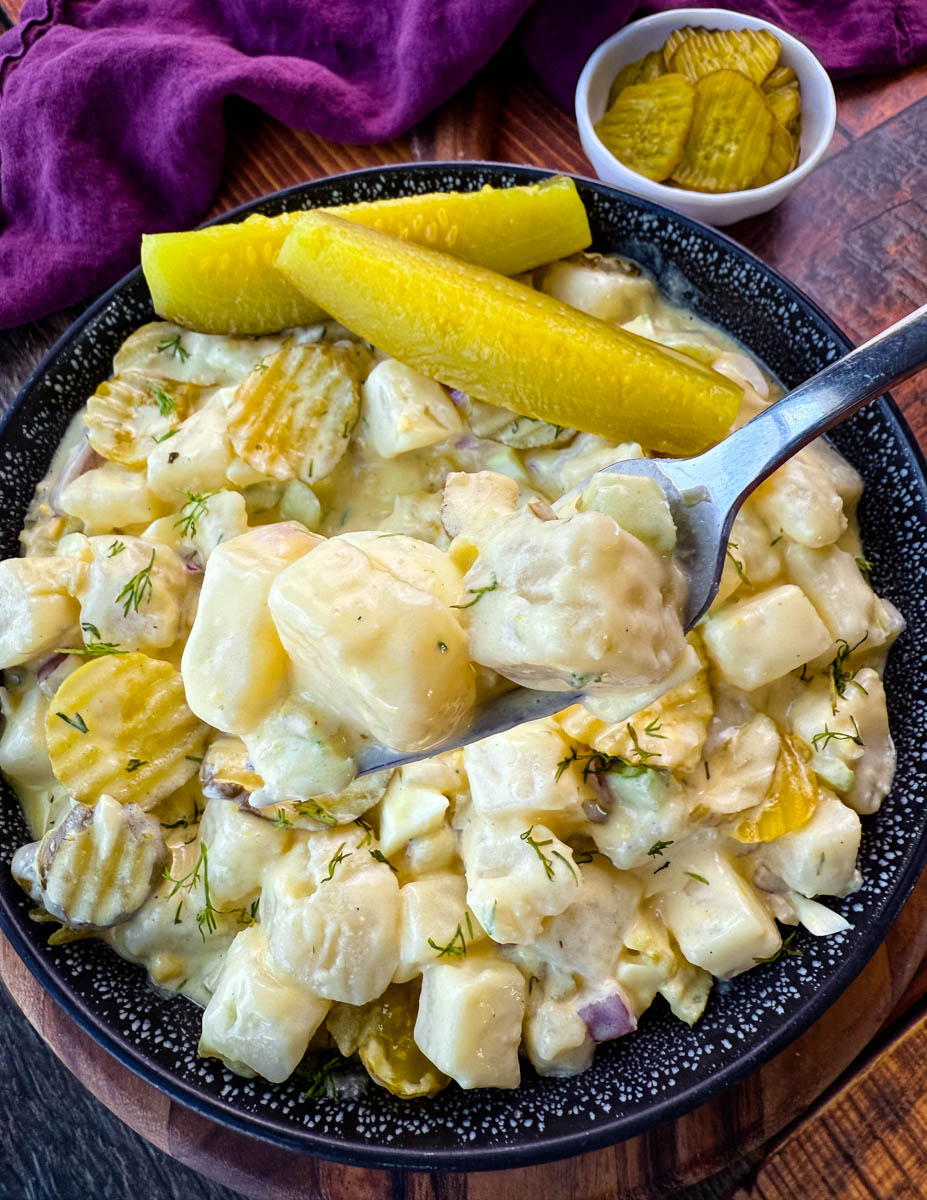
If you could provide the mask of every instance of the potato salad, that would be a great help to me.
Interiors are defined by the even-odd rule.
[[[527,417],[435,382],[331,320],[263,336],[226,336],[156,320],[133,333],[74,422],[32,504],[18,557],[0,563],[0,665],[4,670],[0,767],[19,795],[33,839],[16,853],[12,870],[57,942],[94,936],[149,972],[153,984],[203,1006],[200,1052],[239,1074],[280,1082],[321,1054],[358,1055],[373,1080],[400,1097],[427,1096],[446,1086],[516,1088],[526,1067],[552,1077],[584,1071],[599,1043],[631,1034],[655,1001],[690,1025],[700,1017],[713,985],[776,958],[799,924],[820,938],[850,927],[825,901],[859,889],[860,817],[879,809],[895,770],[880,668],[904,620],[871,589],[855,521],[860,476],[823,440],[792,458],[749,498],[734,523],[720,591],[707,616],[686,636],[680,620],[685,585],[673,561],[676,532],[663,494],[649,479],[596,473],[651,450]],[[709,365],[743,390],[738,425],[778,398],[772,381],[729,338],[669,303],[633,262],[581,253],[534,271],[522,281],[584,312]],[[559,714],[390,771],[357,776],[356,756],[369,745],[424,752],[464,732],[480,704],[515,684],[585,694]]]

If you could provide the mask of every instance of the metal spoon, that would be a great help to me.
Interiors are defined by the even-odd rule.
[[[733,522],[747,495],[797,451],[886,390],[927,365],[927,308],[926,304],[809,379],[705,453],[689,459],[629,459],[610,466],[603,473],[645,475],[654,479],[666,494],[677,530],[676,559],[688,582],[683,621],[687,633],[706,612],[718,590]],[[539,691],[518,687],[482,706],[463,735],[419,753],[403,753],[377,746],[366,748],[359,757],[359,774],[400,765],[465,745],[525,722],[551,715],[582,699],[583,691]]]

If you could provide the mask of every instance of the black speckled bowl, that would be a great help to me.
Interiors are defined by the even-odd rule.
[[[504,1167],[555,1159],[615,1142],[690,1109],[772,1057],[822,1013],[869,959],[913,886],[927,855],[923,747],[927,739],[927,604],[913,562],[927,554],[927,485],[920,451],[891,401],[883,398],[835,431],[834,443],[863,474],[866,485],[860,516],[867,557],[873,561],[876,587],[903,611],[909,627],[891,655],[886,680],[892,726],[898,746],[898,769],[892,793],[876,816],[865,818],[861,855],[863,889],[835,906],[853,924],[851,931],[821,940],[799,933],[802,956],[768,964],[714,990],[703,1019],[690,1031],[659,1003],[645,1015],[637,1034],[601,1048],[591,1069],[573,1080],[540,1079],[527,1070],[520,1090],[464,1092],[454,1087],[426,1102],[402,1102],[373,1087],[350,1099],[301,1101],[299,1085],[246,1081],[196,1056],[200,1013],[192,1003],[155,994],[143,974],[94,941],[49,949],[45,930],[26,919],[29,903],[6,869],[13,852],[28,837],[15,797],[4,784],[0,804],[0,921],[3,931],[38,979],[73,1018],[116,1057],[174,1098],[229,1126],[294,1149],[369,1166],[459,1169]],[[796,289],[733,242],[674,213],[599,183],[579,181],[599,251],[617,251],[641,262],[672,297],[737,337],[788,386],[795,386],[849,348],[839,330]],[[153,315],[145,282],[136,270],[92,307],[58,343],[28,382],[0,432],[0,552],[13,556],[27,504],[72,413],[109,372],[113,353],[128,333]],[[435,164],[365,170],[294,188],[247,206],[229,216],[340,204],[406,193],[531,182],[546,172],[491,164]]]

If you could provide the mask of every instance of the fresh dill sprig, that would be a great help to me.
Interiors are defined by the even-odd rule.
[[[156,444],[160,444],[171,438],[180,431],[178,426],[170,429],[162,435],[158,436],[152,435],[152,439]]]
[[[670,840],[659,840],[653,844],[647,852],[649,857],[654,858],[657,856],[663,857],[663,850],[674,843],[672,839]]]
[[[579,880],[573,864],[561,853],[555,850],[551,851],[551,857],[546,856],[542,848],[553,844],[553,839],[538,841],[532,837],[533,825],[519,835],[520,840],[524,841],[534,850],[541,862],[548,880],[553,880],[555,876],[554,864],[552,858],[556,858],[563,862],[573,877],[575,883],[579,886]]]
[[[667,735],[661,734],[658,730],[662,729],[662,723],[655,717],[644,729],[644,733],[651,737],[665,740]]]
[[[465,936],[462,927],[458,924],[455,934],[445,946],[441,946],[431,937],[427,938],[428,945],[437,952],[437,957],[441,958],[446,956],[461,959],[467,957],[467,948]]]
[[[196,535],[198,524],[206,514],[208,510],[208,501],[216,495],[215,491],[201,493],[184,492],[188,501],[182,506],[180,517],[174,523],[174,527],[180,529],[183,537],[191,538]]]
[[[176,410],[176,402],[174,398],[157,384],[149,383],[149,388],[158,405],[160,415],[165,416],[171,415]]]
[[[646,751],[641,747],[637,733],[633,725],[629,722],[626,726],[627,731],[636,753],[638,757],[635,765],[646,766],[649,759],[658,756],[655,752]]]
[[[328,863],[328,875],[324,877],[321,882],[323,883],[333,879],[337,866],[347,857],[351,855],[352,851],[344,852],[345,842],[342,842]]]
[[[124,551],[126,547],[124,542],[117,540],[112,543],[109,550],[108,557],[112,558],[118,555]]]
[[[307,800],[299,802],[294,806],[296,812],[302,815],[310,816],[328,826],[334,826],[338,823],[336,818],[315,799],[307,799]]]
[[[856,556],[854,560],[862,575],[868,580],[873,569],[873,565],[871,561],[862,556]]]
[[[128,760],[125,770],[129,773],[133,773],[143,766],[147,764],[148,760],[141,760],[137,758],[132,758]]]
[[[292,827],[292,822],[285,811],[282,807],[278,807],[276,811],[276,818],[274,822],[275,827],[284,829]]]
[[[185,362],[190,356],[190,352],[185,349],[181,342],[181,335],[177,334],[172,337],[164,338],[158,343],[157,347],[158,353],[170,353],[173,357],[178,358],[181,362]]]
[[[701,875],[691,871],[685,871],[684,873],[692,879],[708,886],[710,881]]]
[[[768,963],[777,961],[783,953],[788,957],[800,957],[803,950],[799,947],[793,947],[792,944],[797,934],[797,930],[792,930],[782,942],[780,946],[772,955],[764,957],[758,957],[754,956],[754,963],[759,964]]]
[[[319,1057],[315,1065],[301,1064],[298,1071],[301,1076],[309,1082],[306,1090],[299,1096],[302,1101],[322,1098],[326,1096],[333,1100],[338,1100],[338,1091],[336,1083],[333,1077],[333,1072],[343,1061],[340,1055],[333,1053],[325,1057]]]
[[[357,817],[354,822],[364,833],[364,838],[359,844],[358,848],[362,848],[372,841],[374,834],[373,827],[365,820],[361,817]]]
[[[398,875],[398,870],[388,859],[379,848],[369,850],[370,856],[376,861],[388,866],[391,871]]]
[[[847,687],[853,685],[866,695],[866,689],[855,680],[856,670],[847,669],[847,661],[854,651],[868,639],[868,631],[854,645],[850,646],[845,639],[840,638],[836,639],[837,652],[834,658],[826,667],[826,672],[830,674],[835,697],[840,699],[845,696]],[[836,709],[836,704],[832,701],[832,708]]]
[[[151,571],[155,560],[156,552],[153,547],[148,565],[130,579],[116,598],[116,604],[123,603],[124,617],[131,611],[138,612],[141,604],[150,599],[152,592]]]
[[[484,587],[474,589],[472,588],[468,589],[468,593],[475,597],[466,604],[450,605],[451,608],[462,610],[470,608],[480,600],[482,596],[499,588],[500,584],[494,575],[493,580],[491,584]]]
[[[848,740],[862,747],[864,743],[861,737],[856,718],[851,715],[850,719],[855,733],[850,733],[830,730],[825,721],[824,730],[813,735],[812,740],[815,749],[820,750],[826,747],[831,740]]]
[[[731,548],[739,549],[738,543],[730,541],[726,550],[726,555],[732,563],[741,581],[747,586],[751,586],[748,578],[745,572],[743,562],[734,555]]]
[[[76,712],[73,718],[62,712],[57,712],[56,715],[63,721],[83,734],[87,734],[89,729],[80,713]]]

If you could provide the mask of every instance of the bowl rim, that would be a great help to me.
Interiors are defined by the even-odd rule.
[[[927,837],[922,836],[876,921],[860,932],[856,945],[830,977],[772,1032],[718,1072],[633,1114],[597,1123],[586,1131],[549,1134],[529,1143],[418,1149],[381,1143],[345,1145],[313,1130],[295,1126],[291,1136],[262,1114],[240,1110],[228,1101],[207,1094],[146,1057],[142,1050],[111,1030],[105,1021],[24,935],[26,918],[14,913],[0,890],[0,930],[34,978],[81,1030],[126,1067],[173,1100],[229,1130],[288,1150],[365,1168],[457,1172],[507,1169],[551,1162],[611,1146],[685,1115],[767,1062],[809,1028],[837,998],[874,955],[912,891],[927,861]],[[769,275],[799,308],[810,310],[845,353],[853,344],[834,321],[810,298],[752,252],[714,228],[605,181],[534,166],[476,160],[455,161],[435,160],[361,168],[299,183],[242,203],[199,227],[234,222],[265,203],[304,193],[308,186],[373,176],[429,172],[437,168],[449,172],[496,172],[518,176],[518,184],[537,182],[554,174],[565,175],[613,200],[644,206],[660,218],[679,223]],[[69,326],[30,373],[0,425],[0,435],[15,417],[45,372],[120,291],[142,277],[139,265],[108,289]],[[888,393],[871,402],[882,410],[894,438],[908,450],[927,495],[927,460],[893,398]]]
[[[599,45],[586,61],[575,88],[575,115],[581,134],[594,140],[598,148],[608,155],[618,172],[627,178],[627,188],[646,187],[645,197],[673,209],[673,198],[678,204],[683,197],[687,203],[697,202],[704,210],[705,217],[751,199],[759,202],[776,197],[782,198],[814,169],[832,141],[837,121],[836,97],[829,74],[818,58],[799,38],[765,18],[716,7],[712,8],[684,8],[662,11],[629,23]],[[593,80],[615,46],[622,44],[630,34],[640,29],[696,21],[712,29],[711,19],[735,17],[743,21],[746,28],[770,30],[802,60],[804,67],[825,85],[826,107],[822,132],[806,157],[782,177],[762,186],[721,193],[704,192],[682,187],[671,187],[664,183],[651,180],[628,167],[609,150],[596,133],[589,108],[589,91]]]

